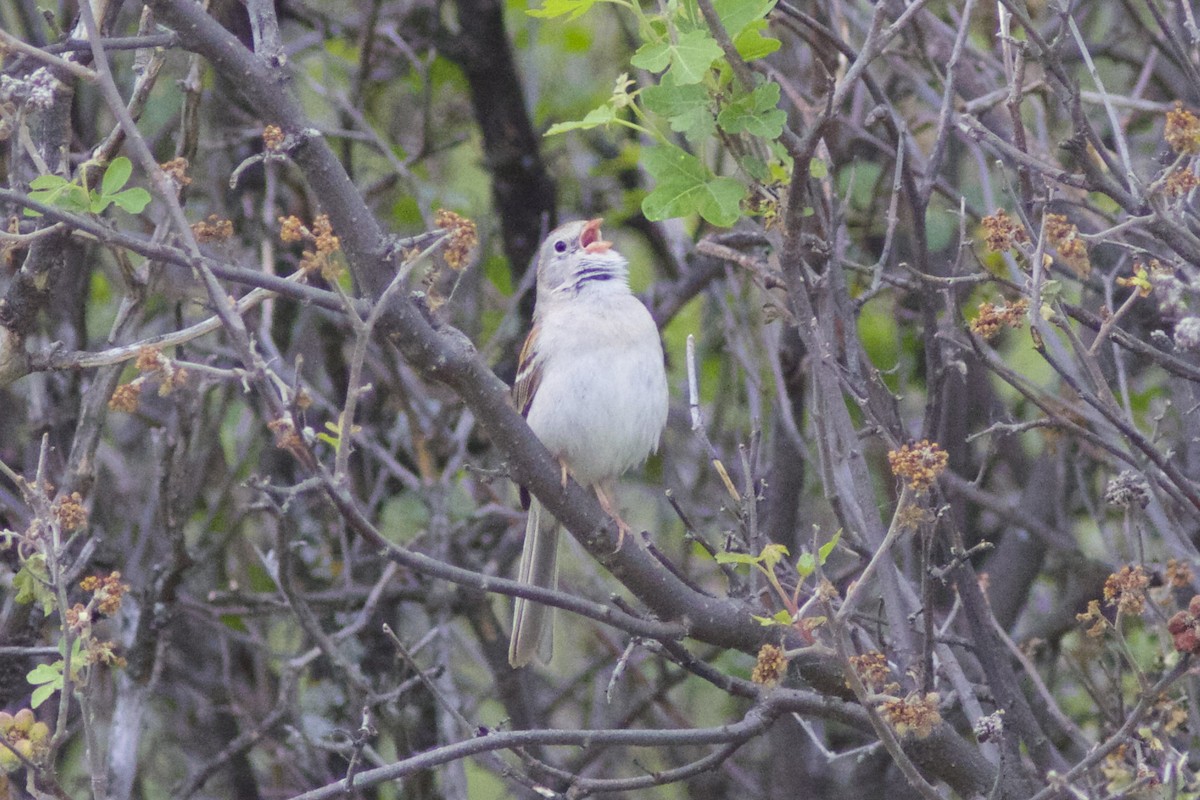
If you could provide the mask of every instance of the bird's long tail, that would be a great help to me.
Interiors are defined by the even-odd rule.
[[[553,589],[557,587],[557,556],[559,533],[559,524],[535,497],[531,499],[518,577],[520,583]],[[536,658],[544,664],[550,660],[553,650],[553,608],[522,598],[516,598],[508,661],[512,667],[523,667]]]

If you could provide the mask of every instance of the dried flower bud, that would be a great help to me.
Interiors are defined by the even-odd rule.
[[[881,715],[892,727],[900,737],[911,735],[919,739],[927,738],[935,727],[942,722],[938,709],[939,695],[934,692],[923,694],[915,692],[904,698],[887,698],[879,704],[878,709]]]
[[[982,217],[981,224],[985,234],[985,241],[987,249],[992,252],[1003,252],[1012,248],[1015,243],[1029,243],[1029,237],[1024,228],[1012,220],[1004,210],[1000,209],[990,215]]]
[[[1139,565],[1131,567],[1127,565],[1118,572],[1110,575],[1106,580],[1103,593],[1107,606],[1117,606],[1119,613],[1126,614],[1139,615],[1145,610],[1146,593],[1150,580],[1144,568]]]
[[[285,137],[282,129],[275,125],[267,125],[264,129],[262,136],[266,148],[270,151],[280,151],[285,142]]]
[[[141,378],[130,383],[121,385],[116,388],[108,403],[109,410],[127,413],[132,413],[136,412],[142,387]]]
[[[888,453],[889,465],[894,476],[905,479],[912,491],[923,492],[929,489],[948,464],[948,454],[937,443],[926,440],[921,440],[911,444],[906,444],[899,449]]]
[[[435,225],[446,230],[451,234],[443,254],[447,265],[456,270],[460,270],[466,265],[469,255],[478,243],[478,236],[476,224],[471,220],[446,209],[439,209],[435,215]]]
[[[1167,112],[1164,130],[1164,138],[1173,151],[1181,155],[1195,155],[1200,154],[1200,119],[1191,112],[1183,108],[1181,103],[1177,103],[1174,110]]]
[[[786,674],[787,666],[787,660],[782,649],[774,644],[763,644],[758,654],[755,666],[752,671],[751,678],[753,682],[764,686],[771,687],[778,685]]]
[[[1104,501],[1108,504],[1124,508],[1130,508],[1136,505],[1139,508],[1144,508],[1149,504],[1150,498],[1149,484],[1144,476],[1132,470],[1127,470],[1122,472],[1108,482],[1104,492]]]

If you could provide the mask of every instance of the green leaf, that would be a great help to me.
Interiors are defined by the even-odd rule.
[[[735,48],[745,61],[751,61],[760,59],[778,50],[781,46],[781,41],[775,38],[762,35],[761,30],[766,28],[768,24],[764,21],[760,23],[754,23],[733,39]]]
[[[140,187],[135,187],[118,193],[107,198],[128,213],[136,215],[141,213],[151,201],[151,196],[148,191]]]
[[[781,544],[773,544],[765,546],[760,555],[763,562],[768,569],[772,568],[789,554],[787,547]]]
[[[840,539],[842,531],[840,529],[834,533],[829,542],[822,545],[818,548],[818,555],[819,563],[823,566],[837,545]]]
[[[813,573],[816,567],[816,559],[812,553],[805,551],[798,559],[796,563],[796,569],[801,578],[806,578]]]
[[[94,214],[100,214],[114,201],[111,197],[99,194],[90,194],[88,210]]]
[[[643,45],[630,60],[633,65],[655,73],[661,72],[670,65],[669,74],[677,85],[687,85],[701,82],[713,62],[723,54],[721,48],[705,29],[697,29],[680,35],[673,44],[669,39]]]
[[[751,565],[756,564],[760,561],[760,557],[749,554],[729,552],[719,552],[714,556],[718,564],[746,564]]]
[[[26,559],[20,570],[13,576],[12,583],[16,593],[14,600],[19,603],[24,604],[35,602],[40,603],[44,615],[48,616],[56,606],[56,598],[54,593],[47,584],[48,578],[48,572],[45,563],[45,557],[40,554],[35,554]]]
[[[642,210],[650,221],[659,221],[695,213],[714,225],[728,227],[736,222],[740,214],[740,205],[746,194],[746,188],[739,182],[731,178],[714,176],[698,159],[676,147],[661,145],[644,150],[643,163],[656,182],[654,190],[642,200]]]
[[[825,178],[828,174],[828,168],[826,164],[822,159],[813,157],[810,161],[809,168],[809,175],[817,180]]]
[[[739,165],[755,180],[765,184],[771,180],[771,173],[767,164],[760,159],[750,155],[742,155],[738,160]]]
[[[545,136],[555,135],[574,130],[584,130],[607,125],[616,120],[616,111],[607,103],[592,110],[581,120],[555,124],[546,132]]]
[[[37,666],[28,673],[26,677],[27,681],[32,685],[38,685],[56,682],[61,686],[63,679],[62,673],[63,667],[63,661],[57,661],[51,664],[41,664]]]
[[[63,661],[59,660],[51,664],[43,664],[39,665],[29,672],[26,677],[28,683],[37,687],[32,693],[31,702],[31,707],[35,709],[38,707],[56,692],[62,689],[64,684],[63,673]]]
[[[781,625],[784,626],[789,626],[794,622],[791,613],[785,609],[777,612],[772,617],[765,617],[752,615],[752,618],[760,624],[765,627]]]
[[[30,182],[31,189],[43,191],[55,189],[59,189],[69,184],[69,181],[60,176],[52,174],[46,174],[44,175],[39,175]]]
[[[599,0],[547,0],[540,7],[527,10],[527,15],[539,18],[552,18],[569,14],[568,20],[573,20],[586,13]]]
[[[764,82],[749,93],[736,98],[718,114],[717,121],[721,128],[732,134],[745,132],[751,135],[774,140],[781,135],[786,119],[786,113],[777,108],[780,97],[780,86],[773,82]]]
[[[727,32],[731,38],[736,38],[747,26],[756,21],[761,20],[765,21],[765,17],[776,4],[776,0],[713,0],[713,6]]]
[[[40,686],[32,692],[30,705],[32,709],[36,709],[54,694],[59,689],[47,683],[46,685]]]
[[[30,192],[29,198],[48,205],[52,205],[76,213],[86,212],[89,208],[90,200],[89,193],[79,185],[64,180],[56,176],[41,176],[30,184],[40,183],[47,187]],[[34,217],[42,215],[40,213],[27,208],[24,215]],[[41,178],[52,178],[52,181],[42,181]]]
[[[106,169],[101,182],[100,193],[104,195],[113,195],[122,189],[128,181],[132,174],[132,165],[129,159],[123,156],[114,159]]]
[[[671,129],[677,132],[683,132],[694,142],[710,137],[715,131],[715,118],[711,108],[709,92],[701,85],[694,84],[679,86],[672,83],[665,82],[659,85],[649,86],[641,94],[643,104],[647,110],[667,118]]]

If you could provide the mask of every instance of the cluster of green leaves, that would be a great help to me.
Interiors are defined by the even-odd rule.
[[[786,113],[779,109],[780,85],[755,74],[753,86],[742,85],[725,59],[723,51],[692,0],[676,0],[662,4],[660,14],[647,14],[636,1],[606,0],[635,16],[642,44],[630,59],[631,66],[657,76],[657,83],[637,89],[626,73],[618,76],[612,96],[579,120],[554,125],[546,135],[613,125],[629,127],[649,136],[655,143],[643,147],[639,159],[654,181],[653,190],[642,200],[642,210],[648,219],[659,220],[696,214],[716,226],[730,226],[745,212],[772,206],[772,185],[784,179],[790,167],[788,156],[778,141],[786,121]],[[767,16],[777,0],[713,0],[714,8],[741,58],[750,63],[775,51],[781,42],[764,34]],[[547,0],[541,7],[527,12],[536,17],[577,17],[589,11],[599,0]],[[717,174],[713,166],[729,155],[735,168],[730,175]]]
[[[75,213],[101,214],[112,204],[131,214],[140,214],[150,202],[151,195],[141,187],[125,188],[132,174],[132,165],[129,159],[122,156],[113,160],[105,170],[98,188],[90,189],[84,185],[53,174],[41,175],[31,181],[29,197],[36,201]],[[26,208],[25,214],[29,216],[42,216],[38,212]],[[84,174],[85,170],[80,169],[79,174]]]
[[[758,555],[730,552],[718,553],[715,558],[718,564],[748,565],[762,574],[783,602],[784,608],[770,617],[754,617],[760,624],[768,626],[773,625],[792,626],[798,622],[800,588],[806,579],[815,573],[819,567],[824,566],[840,540],[841,530],[835,532],[829,540],[817,548],[815,554],[804,547],[794,566],[800,580],[792,594],[783,588],[774,570],[790,554],[786,546],[779,544],[767,545]]]

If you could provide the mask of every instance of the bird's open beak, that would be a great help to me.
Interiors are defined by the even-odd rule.
[[[601,238],[600,228],[603,218],[596,218],[586,222],[580,236],[579,243],[586,253],[605,253],[612,247],[612,243]]]

